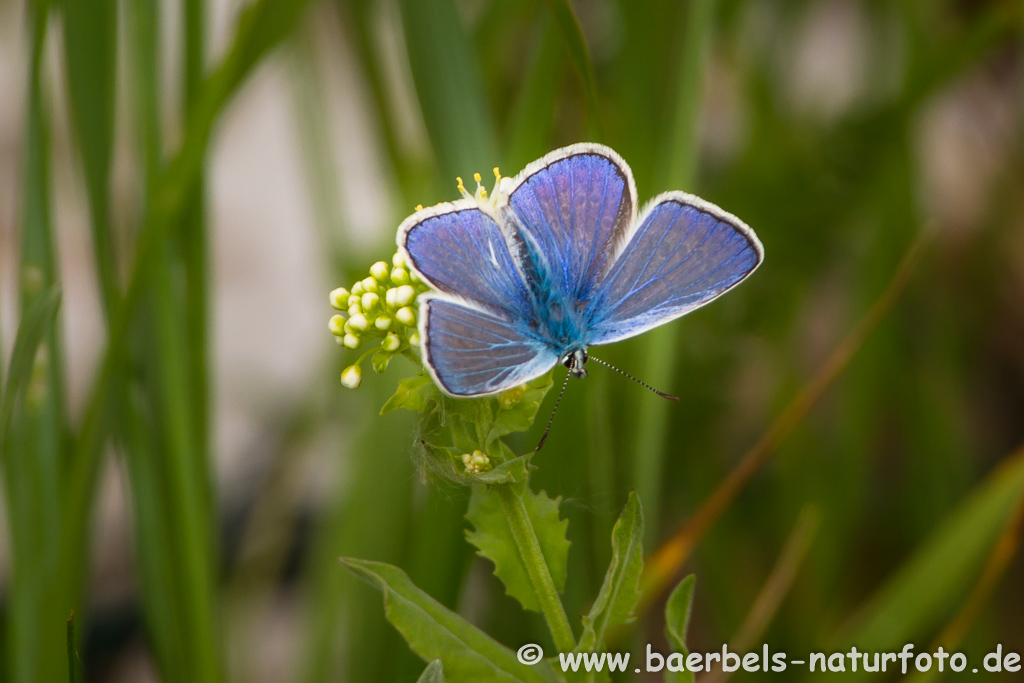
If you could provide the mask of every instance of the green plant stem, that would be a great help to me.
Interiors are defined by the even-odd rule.
[[[544,558],[536,535],[521,496],[509,485],[494,486],[497,493],[535,593],[556,646],[560,652],[570,652],[575,649],[576,642],[566,614],[555,587],[550,571]]]

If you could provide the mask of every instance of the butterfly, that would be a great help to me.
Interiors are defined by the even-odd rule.
[[[631,338],[705,305],[743,281],[763,261],[763,247],[754,232],[738,218],[697,197],[674,190],[654,197],[638,215],[636,186],[630,168],[618,154],[602,144],[580,143],[554,151],[529,165],[515,178],[502,178],[495,168],[496,183],[490,197],[482,186],[471,196],[458,181],[463,199],[417,211],[400,225],[397,235],[398,250],[413,272],[435,291],[420,297],[419,331],[423,363],[438,386],[453,397],[472,397],[498,393],[543,375],[560,362],[569,369],[569,376],[585,377],[588,347]]]

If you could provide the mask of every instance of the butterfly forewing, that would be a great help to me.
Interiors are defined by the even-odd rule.
[[[491,216],[465,201],[421,211],[409,218],[399,230],[398,243],[404,257],[431,286],[438,290],[470,301],[490,310],[501,312],[516,320],[527,320],[532,312],[529,295],[518,266],[510,254],[504,234]]]
[[[636,194],[630,169],[611,149],[595,145],[581,144],[557,151],[530,165],[516,180],[509,192],[510,217],[522,233],[528,257],[533,260],[542,286],[558,288],[572,303],[586,299],[607,272],[635,214]]]
[[[648,210],[589,304],[587,313],[589,342],[595,344],[608,343],[634,336],[689,312],[707,303],[739,283],[755,269],[763,257],[762,247],[753,232],[739,220],[704,201],[680,192],[673,192],[658,197]]]

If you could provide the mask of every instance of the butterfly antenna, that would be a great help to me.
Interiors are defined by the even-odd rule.
[[[554,407],[548,421],[544,432],[539,442],[534,451],[535,453],[540,451],[546,441],[556,413],[568,384],[571,374],[567,374],[562,386]]]
[[[588,354],[588,359],[595,361],[609,368],[630,379],[658,395],[668,400],[677,402],[681,399],[677,397],[658,390],[626,372],[607,362]]]

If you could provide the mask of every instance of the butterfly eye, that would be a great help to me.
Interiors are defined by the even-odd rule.
[[[571,355],[567,355],[562,359],[562,363],[565,367],[570,368],[573,366],[573,358]]]

